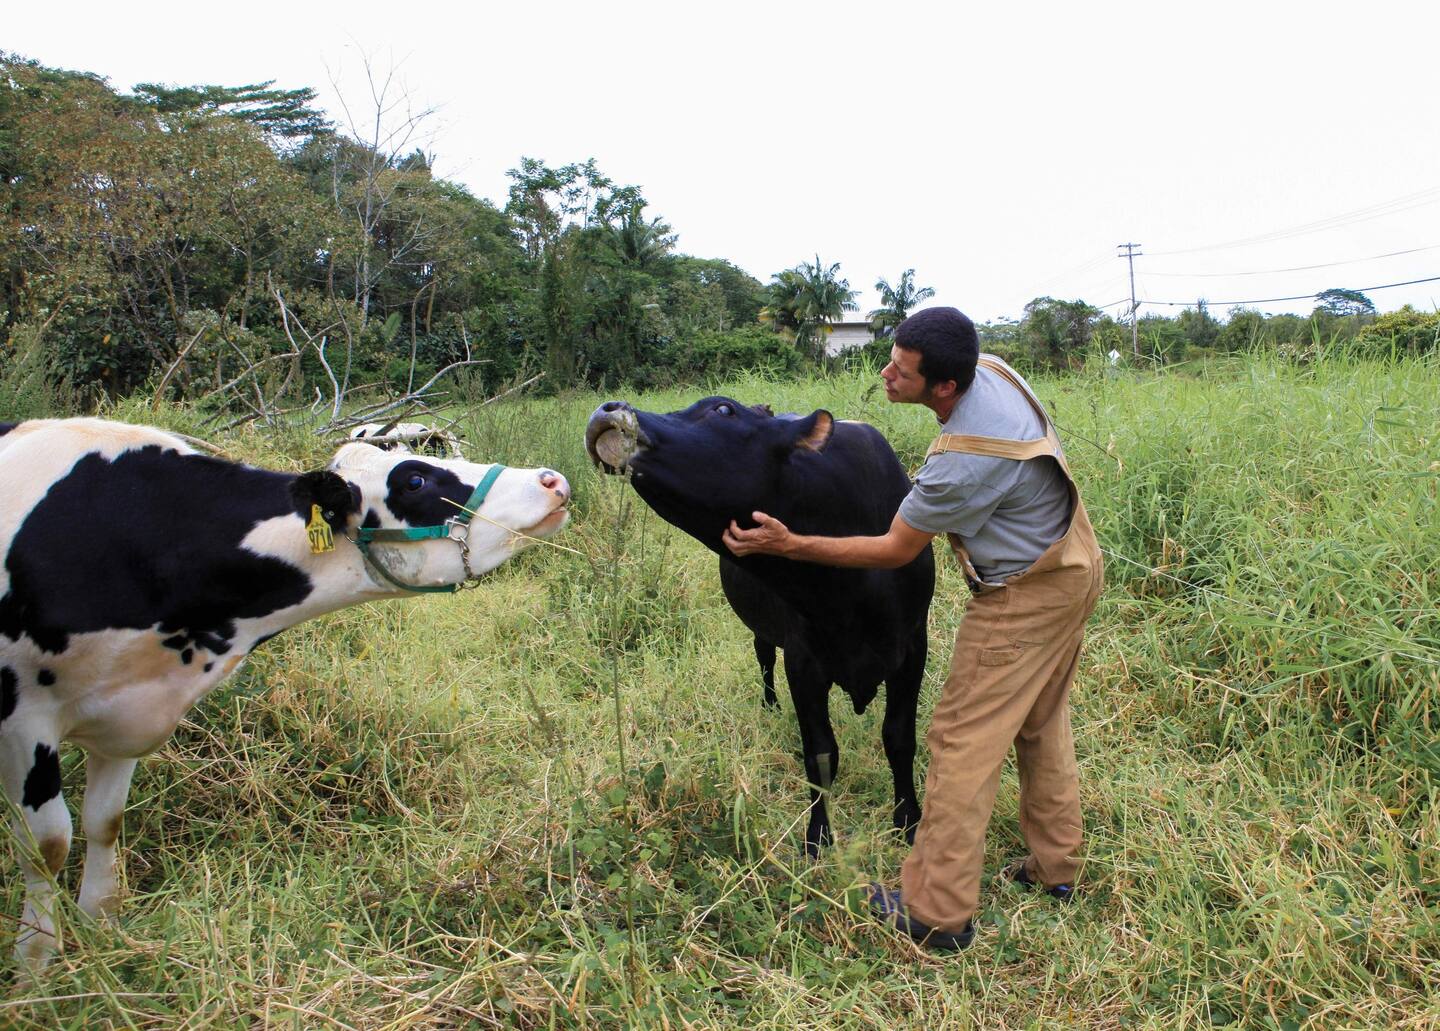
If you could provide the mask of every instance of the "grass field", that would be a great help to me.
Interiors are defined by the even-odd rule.
[[[575,523],[556,543],[510,562],[474,593],[344,610],[269,643],[138,772],[121,846],[129,897],[119,929],[90,929],[65,912],[66,951],[45,980],[0,998],[0,1025],[23,1027],[539,1027],[1432,1028],[1440,1025],[1440,367],[1330,358],[1300,365],[1259,358],[1155,374],[1100,371],[1035,383],[1057,420],[1108,559],[1108,587],[1095,616],[1073,703],[1088,837],[1082,892],[1069,908],[989,882],[976,943],[957,958],[936,958],[868,921],[861,900],[869,880],[895,880],[905,847],[888,831],[889,780],[879,738],[880,704],[858,717],[838,697],[833,709],[843,757],[830,806],[839,841],[818,864],[800,858],[805,792],[792,711],[764,712],[749,639],[722,599],[713,556],[650,515],[625,485],[589,470],[580,437],[597,395],[485,407],[465,427],[477,459],[556,466],[576,485]],[[799,383],[733,382],[723,392],[785,410],[827,409],[879,425],[912,467],[935,430],[925,409],[888,406],[869,375]],[[945,554],[931,618],[932,655],[921,705],[922,736],[966,595],[952,558]],[[325,460],[325,450],[299,434],[271,439],[252,432],[222,442],[236,457],[299,469]],[[1006,772],[990,834],[987,876],[1019,854],[1014,773]],[[23,887],[6,845],[3,913],[18,915]],[[698,396],[691,390],[631,399],[667,411]],[[65,764],[72,805],[78,803],[79,762]],[[165,411],[162,421],[193,429],[187,412]],[[75,888],[78,846],[64,880]]]

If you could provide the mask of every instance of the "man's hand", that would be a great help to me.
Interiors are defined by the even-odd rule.
[[[731,552],[738,556],[757,554],[784,555],[791,534],[785,524],[762,512],[752,512],[752,517],[758,525],[752,529],[741,529],[733,519],[722,538]]]

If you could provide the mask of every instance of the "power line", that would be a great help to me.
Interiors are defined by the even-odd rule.
[[[1250,237],[1203,246],[1155,253],[1151,256],[1184,254],[1250,245],[1319,232],[1402,212],[1440,201],[1440,186],[1311,222]]]
[[[1111,258],[1107,253],[1099,257],[1074,267],[1052,275],[1037,282],[1032,288],[1037,290],[1053,282],[1073,276],[1077,276],[1105,264]]]
[[[1206,300],[1207,305],[1236,305],[1266,303],[1316,298],[1322,290],[1312,293],[1280,297],[1239,300]],[[1440,281],[1440,276],[1358,288],[1355,291],[1362,293],[1423,283]],[[1197,303],[1193,300],[1182,302],[1151,300],[1147,298],[1144,303],[1154,305],[1192,307]]]
[[[1440,249],[1440,245],[1430,245],[1366,257],[1306,266],[1266,270],[1239,272],[1183,273],[1148,271],[1146,275],[1185,278],[1222,278],[1273,274],[1329,268],[1433,250]]]

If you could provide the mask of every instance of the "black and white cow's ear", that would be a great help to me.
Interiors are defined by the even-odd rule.
[[[319,505],[323,519],[335,529],[342,529],[350,515],[359,511],[361,501],[359,488],[327,469],[302,474],[291,484],[291,495],[297,513],[306,520],[310,518],[313,506]]]
[[[819,453],[828,443],[833,432],[834,422],[832,414],[821,408],[805,418],[796,420],[790,423],[793,447]]]

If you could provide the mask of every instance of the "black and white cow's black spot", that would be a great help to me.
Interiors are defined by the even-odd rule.
[[[0,723],[11,716],[15,710],[17,702],[17,678],[15,672],[8,666],[0,666]]]
[[[13,640],[25,635],[48,653],[64,652],[71,634],[122,628],[145,629],[158,626],[165,646],[184,654],[198,648],[220,656],[230,651],[237,619],[258,618],[304,601],[313,586],[305,572],[284,560],[243,550],[240,543],[261,521],[287,515],[301,515],[308,499],[292,494],[293,476],[244,467],[205,455],[183,454],[152,444],[109,459],[96,453],[80,458],[66,477],[54,484],[20,527],[5,558],[10,587],[0,598],[0,633]],[[165,483],[185,482],[184,492],[164,489]],[[348,510],[334,513],[334,526],[342,526]]]

